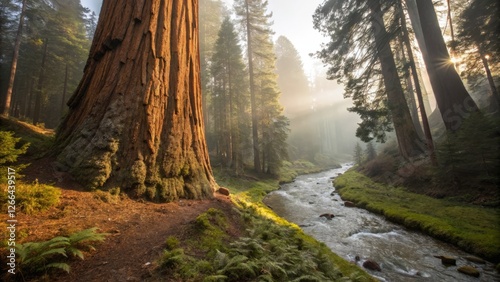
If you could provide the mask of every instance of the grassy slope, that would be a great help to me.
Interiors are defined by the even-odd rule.
[[[422,195],[409,192],[402,188],[392,187],[373,182],[371,179],[353,170],[351,170],[335,179],[334,185],[344,200],[353,201],[360,207],[385,216],[390,220],[412,229],[418,230],[437,238],[453,244],[464,250],[496,262],[500,262],[500,209],[486,208],[454,202],[443,199],[437,199]]]
[[[30,146],[28,147],[27,156],[39,157],[48,151],[51,147],[53,143],[54,137],[54,131],[47,129],[43,129],[28,123],[17,120],[11,118],[7,119],[3,117],[0,117],[0,131],[8,131],[15,132],[14,136],[17,138],[21,137],[20,144],[30,143]]]
[[[345,277],[349,277],[356,281],[378,281],[355,265],[345,260],[334,253],[324,244],[319,242],[302,232],[298,226],[285,220],[277,215],[262,202],[263,198],[270,192],[277,190],[279,186],[279,182],[285,182],[291,180],[282,178],[278,181],[273,179],[262,180],[258,180],[250,178],[245,179],[229,177],[226,173],[216,172],[216,177],[218,184],[229,189],[233,195],[232,198],[237,205],[242,205],[254,207],[261,216],[271,219],[277,224],[291,227],[298,230],[298,235],[303,241],[308,243],[331,260]]]

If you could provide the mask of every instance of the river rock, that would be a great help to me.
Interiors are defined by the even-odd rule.
[[[370,270],[377,271],[381,271],[381,268],[379,264],[371,260],[367,260],[363,262],[363,267]]]
[[[218,189],[218,193],[222,194],[223,195],[229,196],[230,194],[229,190],[227,188],[221,187]]]
[[[334,192],[330,192],[332,193],[329,195],[334,196],[338,193],[336,191],[332,191]]]
[[[324,217],[328,220],[332,220],[335,216],[334,214],[326,213],[324,214],[322,214],[318,217]]]
[[[475,277],[479,277],[480,276],[480,272],[475,268],[471,266],[462,266],[458,268],[457,271],[467,275]]]
[[[355,204],[352,202],[348,201],[344,201],[344,206],[347,207],[355,207]]]
[[[486,264],[486,261],[480,258],[473,256],[467,256],[463,257],[463,258],[471,262],[473,262],[479,264]]]
[[[440,259],[441,259],[442,264],[447,266],[451,266],[451,265],[455,266],[456,264],[456,259],[448,256],[433,256]]]

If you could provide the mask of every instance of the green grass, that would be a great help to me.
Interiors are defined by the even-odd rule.
[[[351,170],[336,178],[334,184],[344,200],[355,202],[358,206],[379,214],[383,215],[390,220],[412,229],[421,231],[441,240],[451,243],[466,251],[496,262],[500,262],[500,208],[487,208],[465,204],[444,199],[438,199],[423,195],[408,192],[403,188],[389,186],[374,182],[369,178],[358,172]]]
[[[287,243],[298,248],[305,246],[314,253],[322,258],[331,267],[337,270],[345,281],[377,281],[364,271],[355,265],[345,260],[334,253],[324,244],[307,235],[295,224],[289,222],[275,214],[272,210],[265,205],[262,201],[267,194],[278,189],[280,181],[284,178],[258,180],[250,177],[244,178],[236,178],[220,171],[215,171],[216,180],[220,185],[229,189],[231,193],[233,202],[242,210],[252,209],[262,220],[270,221],[273,226],[293,231],[293,236],[282,237],[283,240],[288,240]],[[316,172],[322,169],[308,167],[308,173]],[[343,281],[339,278],[334,281]],[[299,174],[296,172],[291,174]]]
[[[21,182],[17,182],[15,186],[15,193],[8,193],[7,184],[0,184],[0,202],[4,206],[4,210],[7,210],[7,208],[9,197],[15,196],[16,211],[21,211],[27,214],[34,214],[49,209],[49,208],[58,204],[60,200],[61,189],[48,185],[36,183],[29,184]]]

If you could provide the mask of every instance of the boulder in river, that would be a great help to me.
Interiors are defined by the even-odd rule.
[[[457,271],[467,275],[475,277],[479,277],[480,275],[480,274],[479,270],[474,267],[470,266],[462,266],[458,268]]]
[[[363,267],[370,270],[377,271],[381,271],[381,269],[380,265],[376,262],[368,259],[369,260],[364,261],[363,263]]]
[[[446,256],[433,256],[440,259],[441,259],[442,264],[446,266],[455,266],[456,264],[456,259],[452,257]]]
[[[328,220],[332,220],[335,216],[334,214],[326,213],[325,214],[321,214],[320,217],[324,217]]]
[[[352,202],[348,201],[344,201],[344,206],[347,207],[355,207],[355,204]]]

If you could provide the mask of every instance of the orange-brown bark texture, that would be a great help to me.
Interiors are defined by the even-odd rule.
[[[145,196],[156,201],[170,201],[182,198],[197,199],[211,197],[217,186],[212,175],[205,139],[201,103],[198,24],[198,0],[104,0],[96,32],[82,80],[68,103],[70,110],[60,127],[56,139],[59,151],[58,160],[61,169],[69,171],[77,180],[91,189],[108,189],[117,187],[136,196]]]

